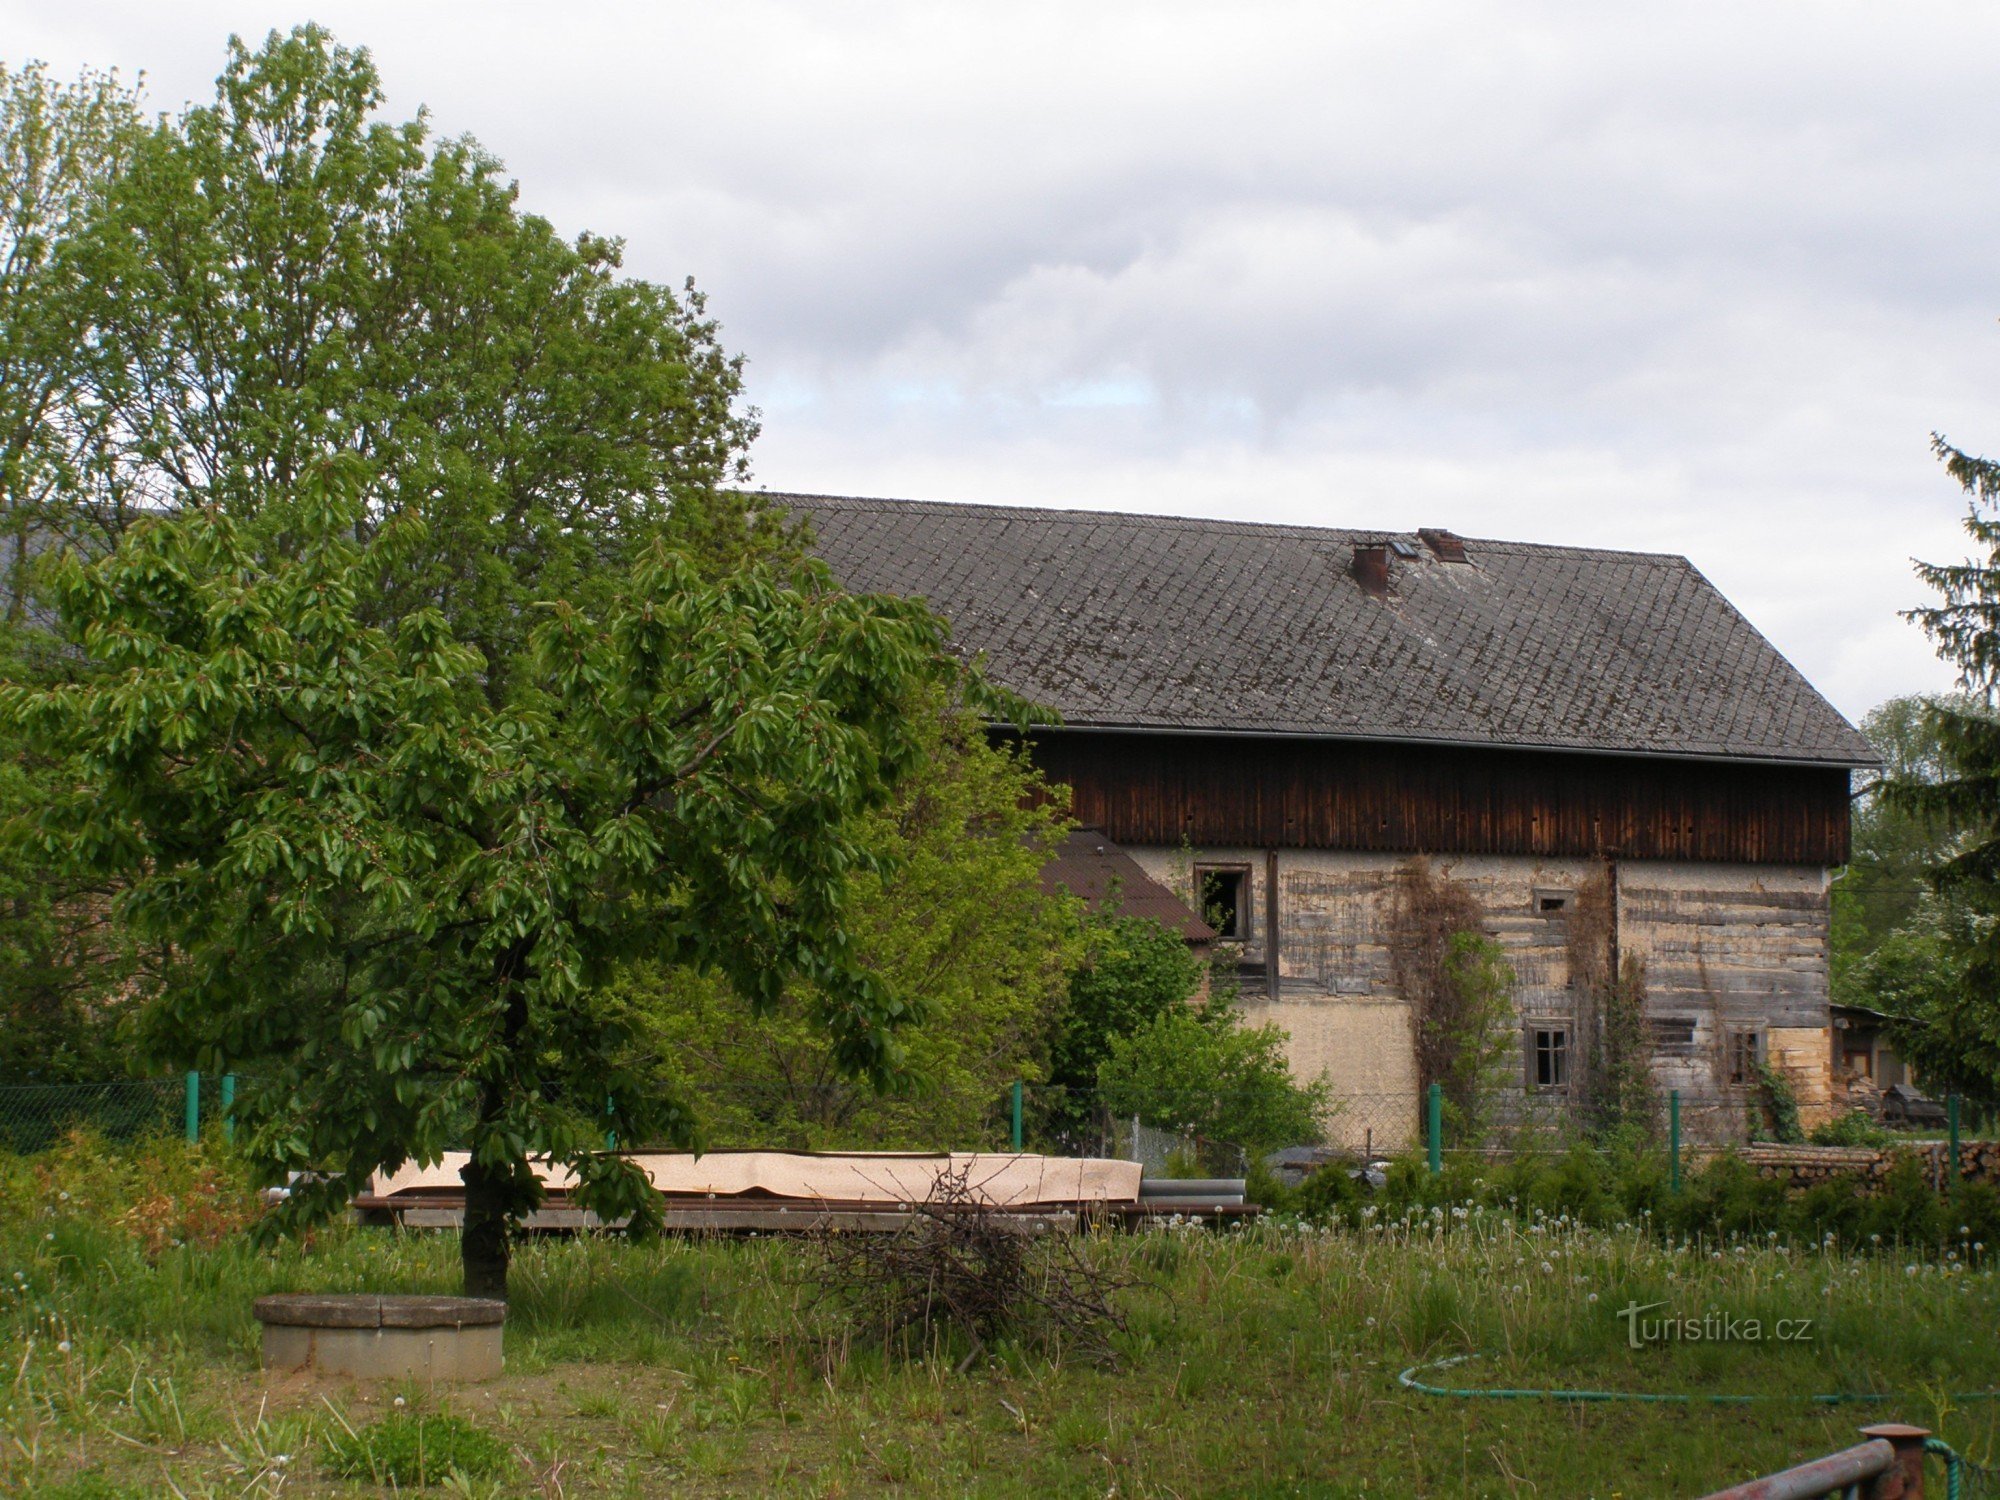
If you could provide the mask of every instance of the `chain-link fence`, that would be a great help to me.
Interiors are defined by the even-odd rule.
[[[48,1149],[73,1130],[85,1128],[109,1140],[120,1141],[151,1134],[185,1131],[189,1116],[189,1089],[184,1077],[75,1084],[39,1084],[0,1086],[0,1149],[22,1155]],[[194,1109],[199,1110],[199,1088]]]

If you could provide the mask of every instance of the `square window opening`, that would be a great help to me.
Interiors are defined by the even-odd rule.
[[[1249,866],[1198,866],[1195,871],[1195,885],[1200,916],[1222,940],[1245,941],[1249,934]]]

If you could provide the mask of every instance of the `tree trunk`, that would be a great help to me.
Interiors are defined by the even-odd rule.
[[[506,1215],[510,1196],[506,1184],[489,1169],[470,1162],[460,1172],[466,1188],[465,1213],[460,1237],[464,1296],[506,1300],[510,1248]]]

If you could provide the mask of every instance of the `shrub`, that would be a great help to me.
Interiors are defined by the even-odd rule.
[[[1828,1121],[1814,1128],[1808,1138],[1812,1145],[1851,1147],[1883,1147],[1894,1143],[1894,1135],[1873,1120],[1863,1109],[1853,1109],[1840,1118]]]
[[[358,1431],[341,1431],[329,1443],[324,1465],[332,1475],[398,1486],[421,1486],[440,1482],[455,1474],[471,1480],[495,1475],[506,1464],[507,1450],[499,1440],[459,1417],[398,1412]]]

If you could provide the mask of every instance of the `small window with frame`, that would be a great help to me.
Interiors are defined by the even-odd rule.
[[[1690,1017],[1653,1017],[1646,1022],[1649,1039],[1655,1052],[1665,1056],[1693,1056],[1695,1049],[1695,1019]]]
[[[1734,1030],[1728,1034],[1727,1053],[1729,1082],[1733,1085],[1748,1085],[1758,1081],[1759,1068],[1764,1059],[1761,1033],[1753,1030]]]
[[[1207,864],[1194,867],[1194,883],[1199,915],[1216,933],[1224,941],[1247,941],[1251,928],[1250,867],[1246,864]]]
[[[1551,887],[1535,887],[1531,894],[1531,912],[1538,917],[1555,917],[1567,915],[1574,906],[1575,894],[1571,889]]]
[[[1528,1088],[1538,1092],[1565,1092],[1569,1083],[1570,1029],[1567,1023],[1536,1020],[1528,1023],[1526,1038],[1527,1045],[1526,1067]]]

